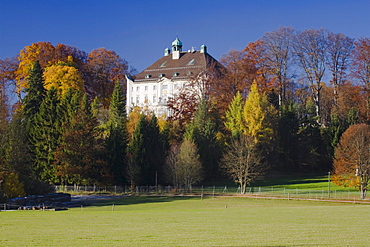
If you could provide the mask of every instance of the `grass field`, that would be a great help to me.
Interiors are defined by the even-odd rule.
[[[291,200],[274,200],[226,197],[207,198],[202,200],[198,197],[147,197],[140,196],[122,198],[115,200],[101,201],[93,206],[54,212],[26,211],[0,212],[0,246],[370,246],[370,235],[368,229],[370,222],[370,205],[299,201]]]

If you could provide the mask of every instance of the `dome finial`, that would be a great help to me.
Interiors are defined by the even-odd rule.
[[[181,53],[182,49],[182,43],[179,39],[178,36],[172,43],[172,50],[175,51],[180,51]]]

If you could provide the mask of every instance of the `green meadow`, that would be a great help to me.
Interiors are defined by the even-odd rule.
[[[370,246],[370,237],[368,229],[370,223],[370,205],[350,203],[338,203],[313,201],[252,199],[244,197],[208,197],[203,199],[195,197],[136,196],[134,197],[124,197],[113,200],[100,201],[88,207],[74,208],[64,211],[14,211],[0,212],[0,246]]]

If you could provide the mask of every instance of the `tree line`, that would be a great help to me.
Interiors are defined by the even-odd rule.
[[[277,30],[267,33],[257,41],[249,43],[243,51],[231,50],[220,59],[221,66],[212,66],[199,77],[190,81],[180,94],[169,100],[168,105],[175,113],[171,116],[155,116],[145,108],[134,107],[126,116],[124,75],[136,72],[114,52],[101,48],[88,54],[75,48],[60,44],[54,46],[47,42],[35,43],[22,49],[17,57],[0,60],[1,97],[0,118],[0,133],[1,137],[0,164],[2,175],[2,191],[8,196],[19,195],[23,187],[23,193],[42,193],[48,190],[50,184],[63,184],[140,185],[168,184],[188,188],[201,181],[212,184],[230,177],[244,192],[247,185],[268,170],[283,173],[320,173],[337,170],[336,182],[344,184],[340,173],[339,164],[336,150],[343,134],[349,127],[369,123],[370,38],[354,39],[322,29],[314,29],[299,31],[289,27],[281,27]],[[13,90],[19,100],[11,107],[8,97]]]

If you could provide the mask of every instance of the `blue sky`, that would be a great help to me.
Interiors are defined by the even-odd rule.
[[[128,62],[140,72],[163,55],[163,49],[171,46],[171,42],[178,36],[183,43],[183,49],[188,50],[193,46],[198,49],[203,44],[207,45],[209,54],[218,59],[231,49],[243,49],[247,44],[260,38],[264,33],[275,30],[282,26],[291,26],[297,30],[324,28],[336,33],[342,33],[353,38],[370,37],[370,0],[231,0],[165,1],[155,0],[89,0],[0,0],[0,58],[15,56],[23,47],[39,41],[49,41],[54,45],[60,43],[74,46],[86,52],[101,47],[113,50]]]

